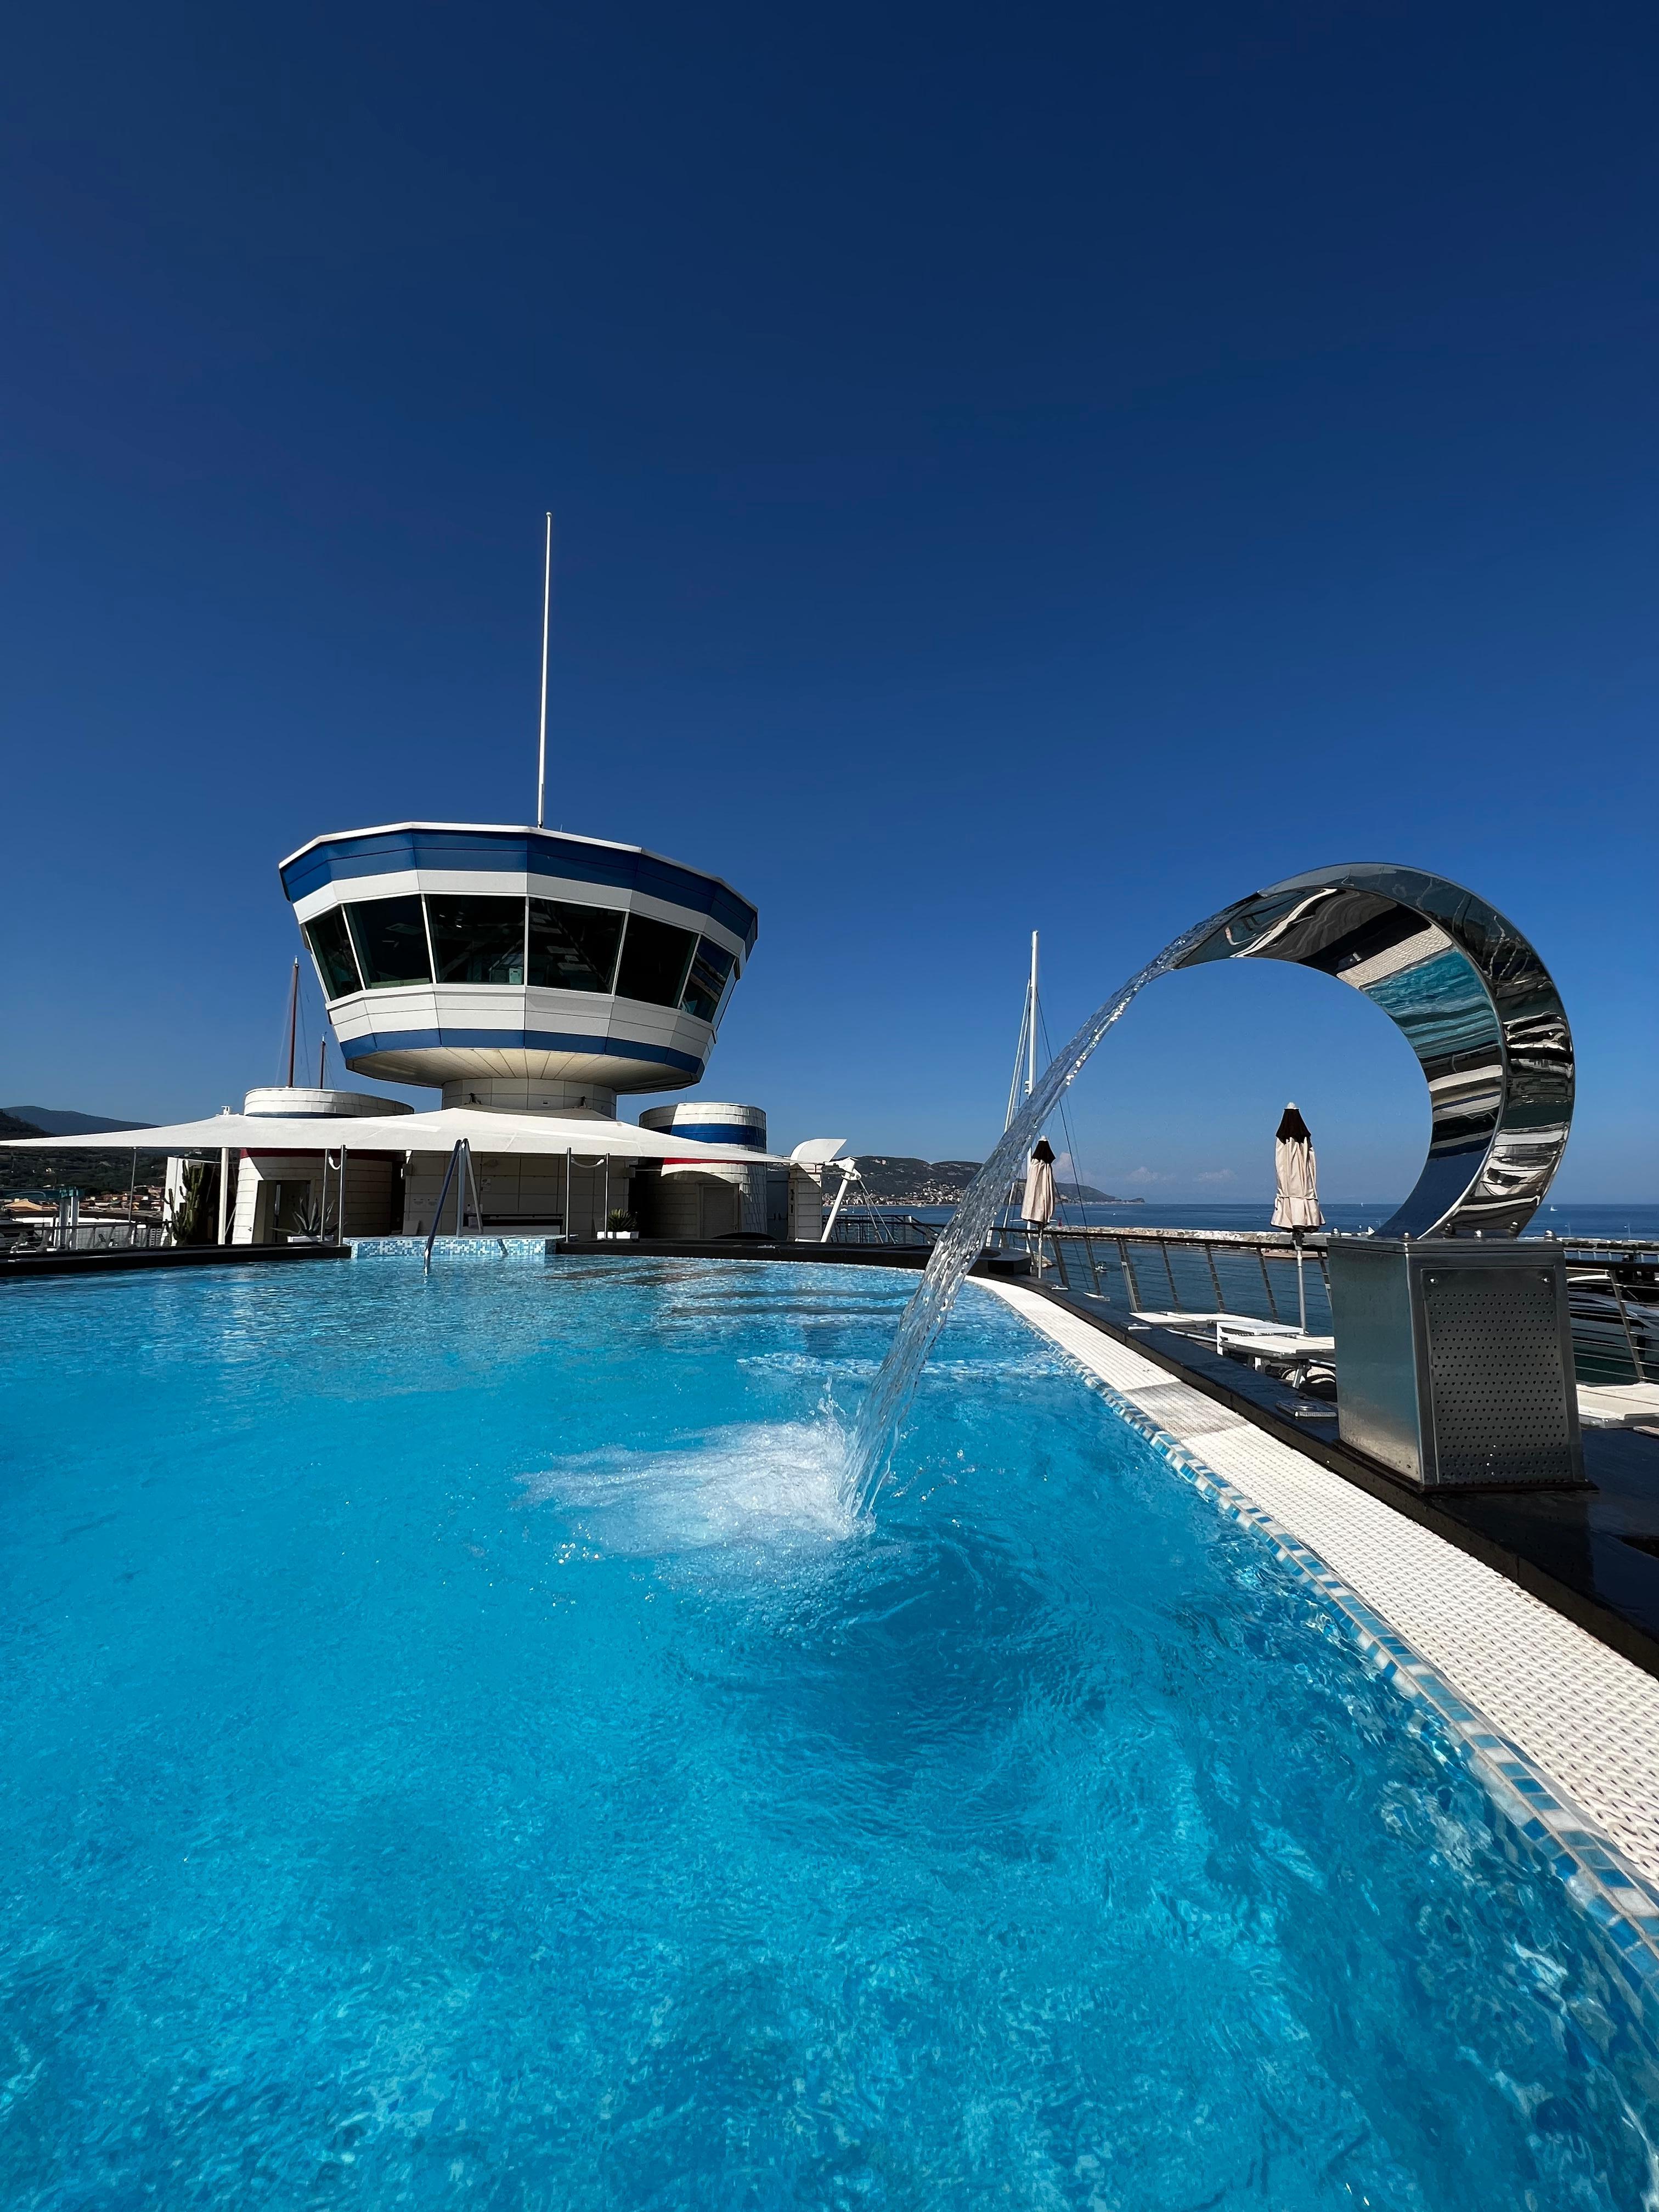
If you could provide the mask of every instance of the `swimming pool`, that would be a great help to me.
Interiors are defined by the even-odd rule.
[[[833,1409],[857,1402],[912,1285],[855,1269],[636,1260],[434,1270],[343,1265],[34,1284],[7,1298],[3,2032],[0,2200],[9,2205],[1071,2206],[1154,2212],[1201,2206],[1632,2207],[1654,2202],[1654,2080],[1560,1885],[1505,1853],[1478,1787],[1364,1665],[1310,1584],[1209,1505],[1048,1346],[973,1291],[943,1338],[872,1528],[842,1513]]]

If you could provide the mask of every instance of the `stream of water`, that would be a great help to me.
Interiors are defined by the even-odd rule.
[[[1143,988],[1168,972],[1221,923],[1226,908],[1186,930],[1097,1009],[1053,1060],[969,1187],[933,1250],[874,1382],[860,1406],[848,1449],[844,1495],[855,1510],[869,1510],[885,1478],[899,1427],[915,1395],[921,1371],[965,1279],[985,1243],[1011,1181],[1059,1100],[1105,1035]]]

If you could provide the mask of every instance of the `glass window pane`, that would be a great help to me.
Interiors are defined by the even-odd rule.
[[[421,899],[416,896],[362,902],[346,908],[365,985],[372,989],[431,980]]]
[[[321,913],[304,926],[304,933],[319,969],[326,997],[332,1001],[362,988],[343,912],[334,909]]]
[[[621,912],[533,898],[529,899],[529,923],[527,980],[532,986],[603,993],[611,991],[623,919]]]
[[[618,995],[674,1008],[679,1005],[696,939],[693,933],[635,914],[629,915],[617,987]]]
[[[519,898],[428,894],[426,902],[437,981],[517,985],[523,981],[524,902]]]
[[[683,1007],[704,1021],[714,1023],[734,964],[732,955],[704,937],[698,944],[681,1002]]]

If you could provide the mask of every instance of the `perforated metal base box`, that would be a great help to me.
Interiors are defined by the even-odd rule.
[[[1341,1438],[1426,1488],[1504,1486],[1584,1486],[1564,1255],[1548,1243],[1447,1239],[1419,1241],[1332,1236],[1328,1249]]]

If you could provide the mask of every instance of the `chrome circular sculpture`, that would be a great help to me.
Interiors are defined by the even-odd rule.
[[[1518,1235],[1542,1200],[1566,1146],[1575,1094],[1571,1036],[1559,994],[1535,950],[1514,925],[1465,888],[1424,871],[1383,864],[1348,864],[1291,878],[1237,902],[1175,966],[1191,967],[1221,959],[1272,958],[1316,969],[1361,991],[1394,1020],[1416,1054],[1429,1088],[1433,1123],[1428,1156],[1414,1188],[1378,1234],[1394,1236]]]

